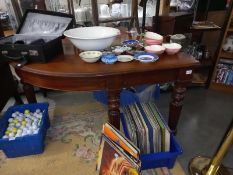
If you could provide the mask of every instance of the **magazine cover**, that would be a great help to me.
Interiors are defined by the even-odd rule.
[[[139,175],[139,166],[135,160],[130,156],[126,153],[125,153],[123,149],[118,146],[113,142],[103,135],[102,138],[102,143],[101,141],[102,150],[100,147],[100,149],[102,153],[103,154],[99,153],[103,156],[101,156],[100,164],[99,175]]]

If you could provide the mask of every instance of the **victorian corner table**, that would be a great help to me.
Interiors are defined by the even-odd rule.
[[[192,74],[192,70],[200,63],[192,57],[184,53],[180,53],[173,55],[169,55],[165,54],[161,55],[158,61],[151,63],[142,63],[135,60],[131,62],[124,63],[118,62],[112,65],[108,65],[101,62],[92,63],[87,63],[80,59],[75,48],[71,52],[72,44],[68,42],[64,42],[63,45],[64,54],[59,55],[47,63],[34,63],[28,64],[20,68],[15,67],[16,72],[21,79],[28,102],[32,103],[36,102],[36,99],[33,86],[54,90],[71,91],[85,91],[106,90],[108,93],[108,112],[109,122],[119,129],[120,125],[120,114],[119,103],[120,93],[122,88],[145,84],[170,82],[174,82],[174,88],[172,94],[170,105],[168,124],[173,131],[175,131],[177,126],[182,107],[182,103],[186,92],[186,86],[191,82]],[[124,37],[117,38],[118,42],[125,39]],[[13,63],[12,66],[17,65]]]

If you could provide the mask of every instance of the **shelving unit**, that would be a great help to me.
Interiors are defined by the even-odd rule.
[[[233,53],[227,52],[223,50],[221,50],[220,57],[221,58],[228,59],[232,59],[233,61]]]
[[[209,32],[217,31],[221,31],[223,29],[220,26],[211,20],[208,19],[208,16],[210,8],[211,0],[207,0],[207,4],[203,15],[199,15],[199,17],[197,17],[197,14],[199,3],[200,0],[195,0],[194,15],[193,22],[191,26],[190,27],[190,31],[191,33],[199,35],[199,42],[201,43],[204,33]],[[193,86],[202,86],[208,88],[210,83],[213,70],[214,66],[214,57],[210,57],[209,59],[202,59],[198,61],[200,61],[200,65],[196,68],[193,74],[192,85]],[[214,51],[213,56],[215,53]],[[199,18],[198,20],[196,19]]]
[[[233,5],[233,0],[231,0],[226,16],[225,22],[223,28],[221,35],[221,40],[218,47],[217,54],[216,54],[217,56],[213,73],[210,85],[210,89],[233,93],[233,83],[229,83],[228,78],[229,78],[229,74],[233,73],[232,69],[233,71],[233,53],[227,52],[222,49],[222,47],[226,39],[226,38],[230,32],[233,32],[233,27],[231,26],[231,22],[233,19],[233,9],[232,11]],[[223,74],[220,76],[224,76],[224,81],[216,82],[216,78],[217,76],[220,77],[218,69],[219,65],[219,64],[228,65],[229,69]],[[222,60],[222,59],[226,60],[232,63],[232,64],[223,63]],[[230,72],[227,71],[231,70],[230,71]]]
[[[138,14],[138,0],[132,0],[131,3],[131,16],[129,17],[114,18],[106,19],[99,19],[98,4],[97,0],[91,0],[92,12],[93,22],[94,26],[98,26],[101,23],[115,22],[120,21],[130,20],[129,30],[130,29],[133,27],[133,23],[135,23],[135,27],[136,27],[138,33],[141,33],[139,25]]]

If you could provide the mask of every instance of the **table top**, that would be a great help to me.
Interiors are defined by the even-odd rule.
[[[47,63],[32,63],[28,64],[21,68],[20,67],[20,71],[29,72],[34,74],[51,76],[68,77],[90,77],[105,76],[121,74],[121,75],[131,73],[160,70],[182,68],[191,67],[195,66],[199,64],[199,62],[193,58],[193,57],[182,52],[174,55],[167,55],[166,53],[159,55],[160,59],[155,62],[149,63],[142,63],[136,60],[129,62],[125,63],[119,62],[115,62],[117,63],[111,65],[102,63],[101,61],[94,63],[88,63],[83,61],[79,56],[77,51],[75,52],[74,50],[70,52],[71,48],[74,48],[70,42],[64,41],[63,44],[64,53],[67,49],[69,51],[68,55],[62,54],[51,60]],[[120,37],[121,40],[126,38]]]
[[[159,60],[155,62],[149,63],[142,63],[136,60],[129,62],[125,63],[117,62],[111,65],[105,64],[101,62],[91,63],[87,63],[82,60],[78,55],[74,55],[70,56],[60,55],[45,64],[43,63],[35,63],[29,64],[24,66],[21,70],[38,74],[45,75],[61,76],[74,77],[80,77],[97,76],[112,75],[121,73],[121,74],[133,72],[153,71],[154,70],[168,69],[181,68],[190,67],[198,65],[198,61],[188,55],[182,53],[174,55],[167,55],[165,54],[160,56]]]

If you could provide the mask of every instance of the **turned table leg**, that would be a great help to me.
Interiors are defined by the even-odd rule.
[[[108,93],[108,112],[109,122],[118,129],[120,129],[120,90],[109,90]]]
[[[28,103],[36,103],[37,102],[33,86],[29,84],[25,83],[23,83],[23,87],[25,95],[27,99]]]
[[[17,91],[14,96],[15,102],[16,105],[23,104],[23,102],[21,98],[19,93]]]
[[[191,82],[192,74],[192,70],[180,70],[177,80],[176,80],[174,88],[172,94],[169,111],[169,117],[168,124],[170,128],[173,132],[176,132],[177,125],[178,123],[182,108],[186,90],[186,86]]]

